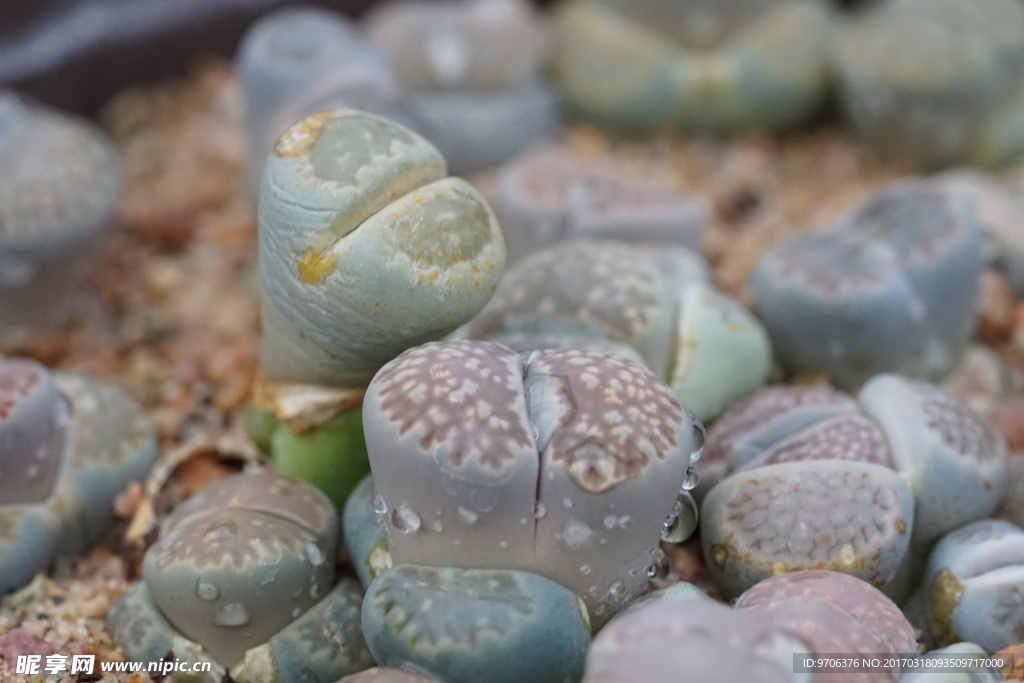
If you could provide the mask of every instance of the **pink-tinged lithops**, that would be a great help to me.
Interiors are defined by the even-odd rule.
[[[435,683],[437,679],[425,676],[421,673],[395,667],[374,667],[361,672],[347,676],[337,683]]]
[[[1024,10],[1014,0],[982,0],[966,3],[955,0],[883,0],[848,20],[836,36],[832,58],[840,87],[841,104],[857,136],[880,154],[907,160],[929,168],[954,164],[993,165],[1006,162],[1024,150],[1024,131],[1018,115],[1024,95]]]
[[[405,128],[381,118],[355,111],[331,111],[313,115],[294,125],[278,141],[265,167],[259,202],[259,238],[263,304],[261,366],[269,379],[338,386],[366,384],[381,366],[407,348],[447,334],[478,312],[493,294],[505,262],[505,248],[498,225],[481,195],[462,179],[446,177],[445,161],[430,143]]]
[[[824,233],[794,236],[767,249],[761,256],[749,283],[755,306],[770,335],[777,359],[791,373],[827,373],[842,388],[856,388],[874,374],[892,372],[934,380],[954,367],[973,330],[976,287],[983,264],[983,236],[967,204],[922,182],[900,181],[883,187]]]
[[[53,375],[38,363],[0,356],[0,536],[0,593],[22,586],[38,571],[47,567],[55,555],[78,553],[97,541],[109,528],[114,519],[113,500],[130,481],[144,478],[158,451],[153,427],[135,404],[113,387],[72,375]]]
[[[936,545],[929,559],[922,586],[927,619],[925,624],[928,634],[941,646],[965,640],[976,644],[991,653],[1024,640],[1024,530],[1012,523],[994,520],[981,520],[962,527],[944,536]]]
[[[401,565],[385,571],[369,586],[363,603],[362,624],[368,647],[379,664],[386,666],[408,666],[430,674],[447,683],[507,682],[570,683],[580,680],[590,639],[590,623],[585,605],[573,592],[541,576],[523,571]]]
[[[514,569],[538,573],[569,588],[585,600],[595,623],[601,623],[647,587],[647,571],[665,524],[688,477],[691,455],[699,456],[699,426],[662,382],[640,365],[612,356],[575,350],[547,350],[520,354],[494,343],[464,340],[431,343],[408,351],[384,367],[369,386],[364,406],[364,427],[374,481],[394,564]]]
[[[832,19],[826,3],[803,0],[767,2],[715,2],[708,0],[669,2],[662,0],[575,0],[563,4],[558,14],[554,61],[556,76],[572,103],[589,118],[619,128],[646,130],[675,125],[691,131],[720,133],[752,128],[779,130],[799,124],[815,113],[824,101],[827,82],[827,44]]]
[[[494,200],[494,209],[503,229],[511,261],[560,241],[582,238],[615,239],[627,242],[649,242],[675,244],[695,249],[699,247],[701,232],[708,218],[709,208],[706,202],[657,181],[626,176],[610,167],[589,163],[562,146],[546,146],[527,152],[505,165],[498,176]]]
[[[809,647],[797,637],[709,599],[664,597],[635,609],[631,607],[618,615],[596,636],[588,654],[584,683],[632,683],[636,681],[756,681],[766,683],[809,683],[812,679],[811,673],[794,671],[794,657],[810,653]]]
[[[705,496],[701,510],[701,538],[710,575],[726,595],[735,596],[773,574],[808,569],[827,569],[849,573],[897,596],[905,589],[902,582],[914,518],[914,497],[897,472],[878,464],[840,460],[809,460],[769,465],[735,473],[718,484]]]
[[[636,348],[652,371],[667,382],[698,419],[711,419],[730,403],[756,390],[765,380],[770,369],[770,348],[766,332],[757,320],[736,301],[708,285],[708,266],[696,253],[679,246],[643,247],[607,240],[576,240],[555,245],[533,254],[511,268],[487,307],[469,326],[470,337],[489,339],[530,326],[576,326]]]
[[[330,108],[348,107],[379,112],[393,106],[399,97],[398,79],[384,54],[364,36],[353,22],[340,13],[313,7],[290,7],[268,14],[250,28],[241,42],[237,58],[238,71],[246,102],[246,124],[253,184],[258,186],[262,165],[274,142],[290,125],[315,112]]]
[[[435,2],[431,0],[400,0],[383,4],[367,18],[367,33],[390,59],[405,90],[402,111],[412,125],[441,150],[454,172],[461,174],[498,164],[540,141],[553,138],[560,126],[560,103],[557,91],[537,74],[545,53],[546,37],[541,17],[527,0],[467,0],[463,2]]]
[[[893,375],[880,375],[869,381],[857,395],[861,404],[881,428],[889,445],[892,464],[915,495],[914,545],[926,550],[940,536],[969,522],[993,515],[1003,498],[1009,478],[1008,452],[1004,439],[990,423],[935,386]]]
[[[993,660],[989,653],[976,644],[962,642],[931,651],[921,656],[917,666],[903,672],[898,683],[994,683],[1008,679],[998,669],[987,666],[984,662]],[[960,665],[948,668],[950,661]]]
[[[89,259],[82,254],[94,245],[114,215],[120,186],[119,165],[116,151],[110,140],[90,122],[41,105],[23,101],[8,91],[0,90],[0,160],[5,170],[0,176],[0,338],[18,331],[63,325],[76,315],[83,286],[89,275]]]
[[[185,637],[170,623],[154,603],[143,582],[135,582],[113,604],[106,618],[106,630],[127,658],[137,661],[159,661],[172,652],[176,661],[192,664],[201,662],[210,665],[210,672],[201,674],[175,673],[175,679],[184,683],[221,683],[230,673],[230,680],[240,683],[275,683],[289,681],[330,681],[373,665],[373,659],[365,645],[360,626],[362,593],[357,583],[350,579],[344,579],[313,607],[263,643],[247,651],[242,661],[230,670],[214,659],[202,645]]]
[[[309,484],[268,472],[236,475],[215,483],[176,508],[162,524],[160,538],[148,551],[143,562],[143,576],[150,598],[181,634],[201,644],[213,660],[228,668],[239,663],[246,651],[266,641],[315,605],[332,589],[338,530],[337,518],[330,500]]]

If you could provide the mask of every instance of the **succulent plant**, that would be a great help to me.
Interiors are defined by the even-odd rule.
[[[702,537],[712,576],[731,596],[773,573],[818,567],[848,572],[870,582],[897,598],[904,597],[933,543],[941,534],[995,512],[1005,492],[1008,468],[1006,445],[991,425],[935,386],[893,375],[880,375],[869,381],[855,399],[827,386],[769,387],[727,411],[710,431],[705,455],[698,467],[702,480],[715,488],[695,491],[702,498]]]
[[[537,75],[547,48],[546,31],[541,17],[527,0],[467,0],[463,2],[435,2],[431,0],[395,0],[380,4],[366,19],[367,34],[389,58],[405,91],[402,108],[414,127],[440,148],[454,171],[460,174],[495,165],[541,140],[552,138],[559,127],[560,111],[557,91]]]
[[[579,680],[590,639],[590,624],[586,607],[578,596],[556,583],[535,574],[513,570],[415,566],[406,564],[386,570],[369,586],[363,605],[363,629],[368,645],[378,663],[388,666],[411,665],[449,683],[505,682],[572,683]]]
[[[1006,162],[1024,151],[1024,129],[1017,114],[1024,99],[1024,10],[1013,0],[982,0],[965,4],[956,0],[884,0],[847,21],[834,42],[832,63],[839,81],[842,106],[858,138],[881,154],[909,160],[927,168],[959,164],[990,166]]]
[[[512,569],[536,573],[560,584],[584,599],[594,623],[599,625],[647,587],[647,572],[668,517],[686,510],[673,508],[689,481],[690,464],[698,455],[703,431],[662,382],[640,365],[612,356],[578,350],[518,352],[490,342],[458,340],[427,344],[405,352],[381,370],[370,385],[364,404],[364,427],[376,491],[375,506],[382,515],[392,563],[475,569]]]
[[[76,314],[77,295],[89,273],[88,259],[82,254],[92,248],[114,214],[120,186],[118,156],[110,140],[90,122],[42,105],[23,101],[11,92],[0,89],[0,159],[7,170],[0,176],[0,339],[19,330],[61,326]]]
[[[483,339],[509,339],[505,335],[527,329],[568,328],[592,339],[624,343],[635,348],[655,374],[664,379],[700,420],[712,418],[729,404],[757,389],[766,380],[771,364],[767,336],[756,319],[735,300],[707,285],[708,267],[696,253],[681,247],[642,248],[614,241],[578,240],[556,245],[532,255],[510,269],[488,306],[469,324],[468,335]]]
[[[749,282],[755,306],[770,335],[776,358],[791,373],[826,373],[839,387],[853,389],[879,372],[893,372],[924,379],[937,379],[954,367],[973,330],[975,297],[983,260],[981,231],[967,206],[923,182],[901,181],[884,186],[824,233],[794,236],[767,249],[760,258]]]
[[[0,551],[0,593],[21,587],[38,571],[47,567],[55,556],[80,552],[100,539],[114,521],[113,500],[130,481],[143,479],[158,453],[153,426],[134,403],[115,388],[75,375],[53,375],[37,362],[0,356],[0,453],[4,454],[0,478],[0,524],[4,528]]]
[[[588,654],[583,683],[630,683],[634,681],[677,680],[685,670],[686,680],[716,681],[762,681],[766,683],[810,683],[811,674],[794,672],[794,657],[811,650],[795,635],[771,627],[725,605],[703,597],[693,588],[678,590],[677,585],[645,596],[646,603],[641,605],[635,603],[615,617],[595,638]]]
[[[344,677],[337,683],[433,683],[437,679],[396,667],[376,667]]]
[[[503,229],[511,262],[559,241],[580,238],[615,239],[627,242],[648,242],[674,244],[695,249],[699,247],[701,233],[710,213],[707,203],[656,181],[625,176],[611,168],[588,163],[564,147],[545,146],[530,151],[510,161],[502,168],[496,182],[494,209]]]
[[[988,652],[993,652],[1024,640],[1024,540],[1024,530],[1012,523],[995,520],[980,520],[962,527],[944,536],[936,545],[929,558],[922,589],[926,615],[926,633],[942,647],[964,640],[977,644]]]
[[[238,71],[246,102],[246,125],[253,185],[258,187],[263,161],[271,150],[275,141],[289,126],[307,116],[321,110],[348,107],[393,114],[401,91],[398,80],[386,56],[361,33],[357,25],[340,13],[314,7],[287,7],[266,15],[250,28],[240,44],[237,59]]]
[[[823,104],[828,80],[827,53],[831,19],[827,4],[812,0],[716,3],[700,0],[673,3],[662,0],[575,0],[563,4],[558,16],[554,59],[556,76],[573,105],[594,121],[635,131],[675,125],[689,131],[721,133],[749,128],[784,129],[808,120]]]
[[[108,615],[107,630],[129,657],[159,659],[167,652],[214,663],[219,673],[229,672],[235,681],[330,681],[373,665],[359,627],[361,591],[355,582],[347,579],[334,586],[334,561],[338,536],[337,517],[329,500],[312,485],[271,472],[250,472],[229,477],[212,484],[176,508],[162,523],[158,540],[147,552],[143,562],[143,579],[122,596]]]
[[[278,141],[266,165],[259,202],[260,256],[263,290],[261,367],[269,379],[334,386],[363,386],[383,364],[407,348],[450,332],[481,309],[495,289],[505,261],[505,247],[497,224],[482,197],[466,181],[445,177],[445,161],[434,147],[414,133],[385,119],[351,110],[316,113],[291,127]]]
[[[359,484],[346,501],[342,518],[343,528],[343,538],[349,553],[353,567],[363,586],[367,587],[380,574],[393,566],[387,536],[381,516],[386,510],[377,511],[376,507],[380,507],[380,500],[377,496],[372,477],[368,475]]]

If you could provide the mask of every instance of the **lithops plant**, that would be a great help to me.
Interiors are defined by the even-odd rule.
[[[395,667],[375,667],[347,676],[337,683],[433,683],[437,680],[418,673]]]
[[[498,225],[482,197],[464,180],[446,177],[445,160],[430,143],[403,127],[374,115],[351,111],[331,111],[312,115],[293,126],[279,139],[265,167],[259,202],[259,236],[262,300],[261,367],[269,379],[334,386],[365,385],[383,364],[411,346],[446,335],[478,312],[493,293],[505,262],[505,248]]]
[[[630,683],[634,681],[677,680],[683,675],[689,680],[714,682],[723,681],[762,681],[766,683],[808,683],[813,679],[811,673],[794,671],[794,657],[811,652],[807,644],[795,635],[773,627],[722,604],[688,591],[673,594],[671,588],[648,595],[652,600],[641,606],[631,606],[617,616],[596,636],[588,654],[583,683]]]
[[[557,92],[537,74],[546,53],[546,31],[541,17],[527,0],[467,0],[463,2],[435,2],[431,0],[396,0],[382,4],[366,18],[366,33],[390,59],[405,90],[403,109],[416,128],[441,149],[454,171],[464,173],[499,163],[542,140],[550,139],[558,131],[560,115]]]
[[[377,521],[387,510],[382,504],[382,499],[378,496],[371,476],[366,476],[354,490],[345,503],[342,519],[343,527],[343,538],[349,553],[354,570],[364,586],[368,586],[380,574],[393,566],[383,521]]]
[[[8,91],[0,90],[0,162],[6,170],[0,176],[0,339],[19,330],[58,327],[81,312],[75,309],[89,273],[89,259],[82,254],[92,248],[114,215],[120,184],[118,156],[112,142],[92,123],[45,106],[25,101]]]
[[[21,587],[38,571],[46,569],[55,556],[76,553],[96,542],[109,528],[114,519],[113,500],[130,481],[143,479],[158,453],[154,430],[139,408],[119,390],[96,381],[73,375],[54,375],[36,362],[0,356],[0,453],[4,462],[0,471],[0,523],[4,529],[0,545],[0,593]]]
[[[483,680],[504,683],[535,681],[539,683],[572,683],[579,680],[590,639],[590,624],[587,611],[580,598],[559,584],[532,573],[508,570],[399,565],[382,573],[369,587],[363,605],[363,629],[368,645],[378,663],[389,666],[412,666],[449,683],[476,683]]]
[[[332,680],[373,665],[359,628],[361,592],[355,581],[343,581],[334,587],[334,562],[338,534],[337,517],[329,500],[312,485],[270,472],[249,472],[229,477],[214,483],[179,506],[162,523],[158,540],[147,552],[143,562],[143,580],[121,598],[108,617],[108,631],[129,657],[144,657],[169,650],[184,652],[198,661],[210,661],[237,681]]]
[[[707,264],[695,253],[682,247],[642,247],[609,240],[574,240],[537,252],[510,269],[487,308],[471,322],[467,333],[474,338],[506,340],[506,334],[550,324],[574,327],[576,335],[609,340],[635,347],[652,371],[668,383],[690,410],[702,421],[714,417],[729,404],[759,388],[767,377],[771,364],[768,338],[760,323],[735,300],[710,286]]]
[[[702,500],[702,535],[712,574],[730,595],[773,573],[818,567],[849,572],[902,599],[936,537],[966,523],[993,514],[1002,499],[1008,468],[1005,442],[985,420],[933,385],[892,375],[880,375],[868,383],[856,399],[827,386],[779,386],[767,388],[726,412],[709,432],[707,451],[697,467],[702,479],[719,485],[695,491]],[[870,500],[863,498],[862,486],[878,486],[878,493]]]
[[[555,74],[573,105],[585,115],[601,123],[630,130],[649,130],[670,125],[694,132],[722,133],[751,128],[779,130],[802,123],[823,105],[828,80],[827,51],[831,22],[828,6],[815,0],[784,0],[771,2],[694,0],[671,2],[663,0],[575,0],[562,4],[557,17],[554,62]]]
[[[630,177],[607,166],[587,162],[565,147],[545,146],[527,152],[504,165],[497,178],[493,204],[503,230],[511,262],[559,241],[581,238],[613,239],[634,243],[648,242],[674,244],[695,249],[699,247],[701,234],[710,212],[705,201],[653,180]]]
[[[702,430],[662,382],[640,365],[612,356],[576,350],[547,350],[520,354],[498,344],[465,340],[430,343],[402,354],[382,369],[369,387],[364,405],[364,428],[379,505],[393,563],[481,569],[515,569],[539,574],[568,588],[586,602],[592,620],[599,625],[644,590],[657,543],[678,498],[684,498],[691,463],[700,453]]]
[[[995,520],[981,520],[962,527],[944,536],[936,545],[929,559],[922,587],[926,618],[924,625],[927,634],[941,647],[965,640],[976,644],[991,653],[1024,640],[1024,530],[1012,523]]]
[[[384,54],[362,34],[357,25],[340,13],[313,7],[290,7],[268,14],[250,28],[241,42],[236,60],[240,80],[246,100],[246,127],[251,160],[249,164],[253,187],[258,187],[263,162],[276,140],[290,125],[317,111],[345,107],[392,113],[399,96],[400,89],[396,75]]]
[[[840,87],[841,103],[856,135],[880,154],[909,160],[928,168],[957,164],[989,166],[1006,162],[1024,150],[1024,130],[1018,113],[1024,98],[1024,10],[1014,0],[982,0],[965,4],[956,0],[883,0],[847,21],[834,42],[833,63]]]
[[[978,277],[983,265],[983,236],[968,206],[922,182],[900,181],[884,186],[823,233],[793,236],[767,249],[760,257],[749,283],[755,306],[770,335],[777,360],[791,373],[825,373],[840,387],[854,389],[876,373],[893,372],[924,379],[937,379],[952,368],[973,332]]]

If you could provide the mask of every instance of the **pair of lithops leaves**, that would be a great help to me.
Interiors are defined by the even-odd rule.
[[[120,184],[117,153],[111,141],[94,125],[66,113],[20,99],[10,91],[0,90],[0,160],[5,170],[0,180],[0,338],[24,325],[34,327],[60,325],[72,314],[76,288],[80,288],[89,262],[82,254],[109,222],[115,210]]]
[[[364,428],[376,492],[374,505],[382,521],[391,558],[382,564],[514,570],[536,573],[571,590],[584,601],[597,626],[645,589],[658,541],[686,483],[690,466],[703,448],[703,429],[663,382],[640,364],[612,355],[575,349],[519,352],[492,342],[454,340],[427,344],[404,353],[383,368],[370,384],[364,404]],[[375,560],[364,533],[353,553],[357,562]]]
[[[789,373],[826,373],[837,386],[854,390],[875,374],[889,372],[935,381],[952,370],[974,331],[977,284],[984,262],[983,247],[984,237],[971,206],[962,195],[925,181],[909,180],[887,184],[838,220],[825,232],[791,237],[763,251],[749,282],[754,305],[770,335],[777,360]]]
[[[649,130],[656,127],[679,126],[691,131],[726,132],[749,128],[782,129],[802,123],[824,103],[828,77],[827,51],[832,19],[827,4],[816,0],[798,0],[714,2],[710,0],[575,0],[563,4],[557,14],[554,60],[555,75],[571,102],[588,116],[600,122],[620,128]]]
[[[365,21],[366,32],[343,15],[318,8],[287,8],[265,17],[248,32],[239,51],[238,63],[249,112],[247,124],[253,158],[262,159],[278,135],[296,120],[325,108],[352,107],[377,112],[419,131],[440,148],[454,169],[461,173],[502,161],[525,147],[555,135],[560,117],[555,92],[536,76],[544,54],[545,34],[538,14],[526,0],[474,0],[456,3],[431,1],[382,3]]]
[[[113,607],[107,621],[109,633],[130,658],[158,660],[170,650],[183,660],[212,662],[220,675],[228,670],[235,681],[297,680],[310,675],[316,680],[332,680],[373,665],[358,626],[362,594],[355,582],[346,579],[335,585],[335,561],[339,526],[333,505],[318,489],[304,482],[264,470],[237,474],[216,482],[179,505],[161,524],[159,537],[146,553],[142,566],[143,581],[132,586]]]
[[[1024,130],[1018,114],[1024,100],[1024,11],[1015,0],[981,0],[967,3],[956,0],[882,0],[845,22],[833,43],[832,64],[838,79],[841,106],[856,135],[880,155],[905,159],[929,168],[960,164],[989,166],[1006,163],[1024,151]]]
[[[492,203],[501,224],[511,262],[558,242],[582,238],[619,240],[631,243],[663,243],[697,249],[710,211],[707,202],[695,196],[682,193],[669,185],[649,178],[633,177],[618,171],[611,165],[589,162],[566,147],[552,145],[536,148],[517,157],[503,166],[496,180]]]
[[[731,607],[713,600],[690,583],[679,583],[644,596],[618,615],[596,637],[588,655],[584,683],[626,683],[637,680],[671,680],[685,669],[693,680],[718,681],[754,680],[775,683],[809,683],[829,674],[804,665],[802,658],[841,652],[853,656],[911,655],[918,650],[913,626],[890,599],[864,581],[840,573],[820,570],[788,573],[770,577],[743,593]],[[900,667],[878,667],[877,672],[855,674],[849,679],[867,683],[891,683]]]
[[[54,375],[37,362],[0,356],[0,528],[0,593],[15,589],[27,583],[37,571],[46,569],[55,556],[80,552],[101,538],[114,520],[113,500],[130,481],[142,479],[158,453],[154,430],[135,403],[114,387],[76,375]]]
[[[771,352],[767,334],[759,322],[736,300],[711,286],[708,264],[696,253],[683,247],[667,245],[634,245],[608,240],[576,240],[559,244],[531,255],[509,270],[490,302],[465,330],[468,336],[496,341],[520,350],[540,348],[584,348],[614,353],[644,363],[673,389],[681,401],[702,421],[719,414],[725,407],[760,387],[770,372]]]
[[[1003,438],[988,422],[933,385],[893,375],[879,375],[865,385],[855,399],[827,386],[782,386],[767,388],[724,414],[709,433],[709,448],[699,470],[704,482],[720,481],[702,499],[701,536],[711,575],[725,594],[733,596],[773,573],[818,567],[851,573],[875,585],[896,599],[903,599],[916,582],[932,544],[945,533],[994,513],[1003,497],[1008,481],[1008,454]]]

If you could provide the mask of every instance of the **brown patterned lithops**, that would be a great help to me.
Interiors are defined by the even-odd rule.
[[[164,522],[159,540],[149,549],[143,564],[143,576],[152,600],[180,632],[201,645],[224,667],[234,666],[250,648],[261,645],[320,601],[332,589],[338,529],[335,511],[329,500],[315,488],[303,482],[270,473],[242,474],[219,481],[179,506]]]
[[[498,226],[483,198],[464,180],[446,177],[445,161],[430,142],[386,119],[355,111],[330,111],[313,115],[292,126],[278,141],[265,166],[259,201],[259,236],[263,302],[261,362],[264,373],[271,379],[340,386],[363,384],[386,362],[410,346],[444,336],[476,314],[491,296],[505,263],[505,246]]]
[[[696,424],[664,384],[642,366],[617,357],[575,350],[548,350],[518,354],[498,344],[470,340],[431,343],[406,352],[383,368],[369,387],[364,405],[364,427],[376,488],[394,562],[454,567],[519,569],[544,575],[584,598],[594,621],[600,624],[646,587],[647,571],[666,520],[687,477]]]

